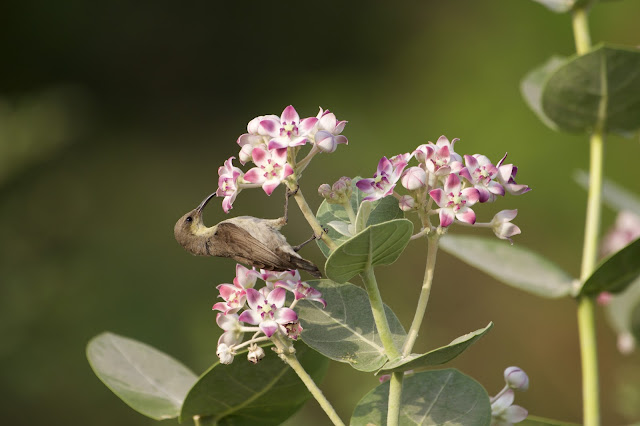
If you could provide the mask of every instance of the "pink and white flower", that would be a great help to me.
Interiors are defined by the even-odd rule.
[[[216,321],[219,327],[224,331],[218,341],[218,345],[224,344],[229,347],[232,347],[239,344],[243,341],[244,334],[241,323],[239,322],[237,314],[226,314],[218,313],[216,317]]]
[[[271,337],[280,327],[298,320],[297,314],[290,308],[283,307],[286,299],[286,291],[282,288],[276,288],[270,291],[266,286],[259,291],[251,288],[246,290],[247,294],[247,302],[250,308],[242,312],[239,317],[239,321],[254,325],[258,325],[260,329],[267,337]]]
[[[513,210],[504,210],[499,212],[495,215],[490,223],[493,231],[498,238],[508,240],[512,245],[513,243],[510,237],[522,233],[519,227],[510,222],[516,217],[517,213],[517,209]]]
[[[455,218],[465,223],[474,224],[476,219],[475,212],[469,208],[479,200],[479,191],[475,188],[466,188],[461,190],[461,183],[459,177],[455,174],[450,174],[447,178],[444,185],[444,189],[437,188],[430,191],[429,193],[431,197],[437,204],[441,208],[439,209],[440,227],[446,227],[452,224]]]
[[[220,295],[224,300],[224,302],[219,302],[213,305],[212,309],[221,311],[225,314],[233,314],[237,312],[245,306],[246,298],[246,288],[253,288],[257,279],[261,275],[254,269],[249,269],[237,263],[236,268],[236,276],[233,281],[233,285],[229,284],[222,284],[216,287],[219,291]]]
[[[231,157],[224,162],[224,166],[219,167],[218,171],[219,177],[216,195],[223,198],[222,206],[225,213],[228,213],[241,189],[239,183],[243,176],[243,172],[237,167],[233,166],[232,161],[235,157]]]
[[[340,134],[343,131],[347,121],[338,121],[335,115],[328,110],[323,111],[321,107],[317,117],[316,127],[317,131],[314,136],[314,144],[320,151],[330,153],[336,150],[338,144],[348,144],[348,139],[344,136]]]
[[[320,297],[322,296],[320,291],[312,287],[307,283],[298,279],[279,281],[275,284],[276,287],[283,288],[290,291],[294,294],[296,300],[302,299],[306,299],[318,302],[322,304],[324,309],[326,306],[326,301]]]
[[[424,151],[425,166],[428,171],[439,177],[445,176],[451,173],[451,163],[456,162],[462,162],[461,156],[454,151],[454,144],[460,139],[456,138],[451,141],[451,142],[442,134],[435,144],[429,142],[430,149],[419,147],[414,153],[421,158]],[[432,151],[431,155],[428,154]]]
[[[252,152],[252,158],[257,167],[250,169],[244,176],[244,180],[256,184],[261,184],[263,189],[269,196],[281,182],[293,173],[293,169],[287,162],[287,148],[280,149],[266,150],[260,147],[255,147]]]
[[[266,134],[271,138],[268,143],[269,150],[276,149],[280,149],[303,145],[308,142],[308,136],[314,129],[319,118],[311,117],[301,120],[297,112],[293,106],[290,105],[283,110],[280,118],[272,116],[261,121],[258,125],[260,134]]]
[[[505,152],[505,155],[500,161],[497,165],[498,170],[498,181],[503,185],[507,192],[513,195],[520,195],[525,193],[531,190],[527,185],[523,185],[515,183],[515,177],[517,173],[517,167],[512,164],[503,164],[506,159],[507,155]]]
[[[404,211],[409,211],[414,209],[416,205],[415,200],[414,198],[408,195],[404,195],[400,197],[399,202],[399,208]]]
[[[302,280],[298,270],[280,271],[272,271],[260,269],[260,277],[265,283],[268,288],[271,289],[275,288],[275,283],[279,281],[295,280]]]
[[[262,146],[263,148],[267,148],[267,144],[270,138],[266,131],[260,127],[260,122],[267,120],[278,120],[279,118],[274,115],[267,115],[263,116],[259,116],[253,119],[248,123],[247,128],[248,133],[243,134],[238,138],[237,142],[241,147],[239,158],[240,163],[244,165],[247,161],[251,160],[251,154],[253,149],[257,146]]]
[[[356,185],[359,189],[369,195],[363,199],[366,201],[371,201],[379,199],[392,194],[397,182],[400,178],[407,163],[401,160],[397,161],[395,166],[390,160],[385,157],[383,157],[379,162],[376,173],[374,174],[373,178],[359,180]]]
[[[472,156],[466,155],[464,156],[466,168],[463,168],[458,172],[460,176],[466,179],[479,191],[481,203],[494,201],[497,195],[504,196],[505,192],[504,187],[495,181],[498,174],[498,168],[492,164],[488,157],[478,154]]]

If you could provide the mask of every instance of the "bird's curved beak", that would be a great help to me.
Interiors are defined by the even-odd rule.
[[[216,193],[214,192],[205,198],[196,209],[196,213],[199,214],[201,214],[203,209],[211,199],[215,196],[216,196]]]

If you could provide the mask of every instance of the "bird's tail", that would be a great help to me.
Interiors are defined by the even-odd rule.
[[[296,257],[292,256],[291,261],[295,266],[295,268],[306,271],[313,276],[317,278],[321,278],[322,274],[316,265],[309,261],[300,257]]]

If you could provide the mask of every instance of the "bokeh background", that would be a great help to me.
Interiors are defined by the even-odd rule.
[[[574,50],[570,19],[529,0],[443,1],[262,2],[62,1],[33,0],[0,4],[0,411],[3,425],[141,425],[153,423],[127,407],[95,378],[85,358],[85,345],[92,336],[107,330],[144,341],[168,352],[200,374],[214,361],[218,332],[211,307],[216,297],[215,285],[232,280],[235,265],[229,260],[191,257],[174,242],[172,231],[174,221],[217,187],[217,167],[239,150],[235,142],[251,117],[279,112],[292,103],[303,116],[315,115],[319,105],[350,121],[344,133],[351,142],[333,154],[318,156],[304,175],[303,187],[313,208],[320,204],[315,188],[343,176],[372,175],[380,157],[405,152],[442,134],[460,138],[458,153],[483,153],[496,161],[506,152],[519,169],[519,181],[535,189],[524,197],[506,197],[496,208],[518,208],[517,224],[524,230],[515,242],[545,254],[576,276],[579,271],[586,193],[570,178],[574,171],[588,166],[588,144],[585,136],[556,134],[541,124],[520,98],[519,83],[524,74],[553,54],[570,55]],[[495,329],[450,365],[476,378],[492,395],[503,386],[502,369],[515,364],[529,372],[531,388],[516,399],[533,414],[581,422],[580,367],[574,301],[548,301],[513,290],[441,252],[426,321],[416,350],[428,350],[494,321]],[[640,356],[621,356],[615,348],[615,337],[599,310],[598,342],[601,365],[603,424],[618,425],[640,420]],[[424,269],[424,243],[414,241],[396,265],[378,269],[383,297],[408,328]],[[591,14],[592,40],[639,45],[640,2],[625,0],[596,5]],[[333,362],[322,388],[346,420],[356,402],[377,383],[377,379]],[[640,157],[638,139],[608,138],[605,174],[620,184],[639,193],[636,159]],[[278,217],[282,208],[282,188],[269,198],[261,191],[243,191],[230,214]],[[317,405],[311,401],[289,424],[329,424]],[[293,242],[306,239],[311,231],[296,210],[285,232]],[[226,217],[216,203],[205,212],[210,225]],[[324,259],[316,247],[309,247],[303,255],[319,263]],[[489,220],[495,211],[477,209],[481,220]],[[605,210],[603,227],[612,223],[615,214]]]

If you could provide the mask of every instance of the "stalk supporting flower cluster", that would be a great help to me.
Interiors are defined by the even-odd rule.
[[[606,111],[606,99],[601,99],[599,119],[590,138],[590,175],[581,271],[580,277],[583,282],[589,277],[595,268],[597,257],[598,238],[600,226],[602,181],[603,174],[604,132],[604,119]],[[600,411],[598,365],[595,317],[595,299],[590,296],[582,295],[578,300],[577,318],[578,322],[582,365],[583,395],[583,421],[586,426],[596,426],[600,424]],[[591,47],[588,23],[588,10],[584,8],[579,8],[573,11],[572,21],[577,54],[586,54]]]

